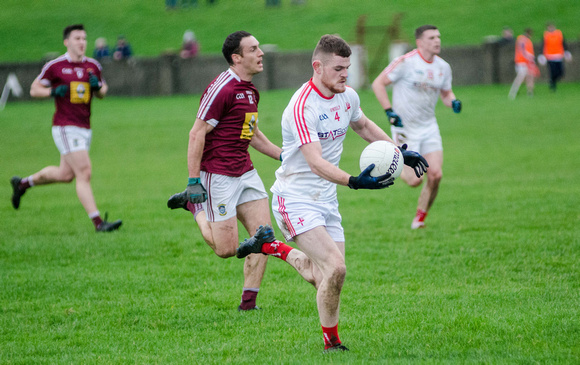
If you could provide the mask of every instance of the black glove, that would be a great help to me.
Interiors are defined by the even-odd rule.
[[[358,177],[350,176],[348,186],[352,189],[381,189],[386,188],[394,184],[394,179],[391,179],[391,174],[389,173],[376,177],[369,176],[371,171],[372,171],[376,164],[370,164]]]
[[[50,95],[50,96],[55,97],[64,97],[68,91],[69,89],[68,85],[60,85],[54,88],[51,88]]]
[[[407,145],[408,144],[404,144],[399,147],[403,155],[404,160],[404,164],[413,168],[417,177],[420,178],[427,170],[428,164],[426,160],[419,153],[412,151],[406,151]]]
[[[102,86],[102,84],[99,80],[98,77],[91,72],[89,72],[89,82],[91,90],[96,92],[100,90]]]
[[[462,109],[462,102],[460,100],[456,99],[452,101],[452,108],[455,114],[456,113],[460,113]]]
[[[197,203],[201,203],[207,200],[207,194],[205,188],[201,185],[200,178],[188,178],[188,184],[186,190],[187,195],[190,202],[195,204]]]
[[[385,111],[391,125],[398,127],[403,127],[403,125],[400,117],[394,112],[392,108],[387,108],[389,109],[385,109]]]

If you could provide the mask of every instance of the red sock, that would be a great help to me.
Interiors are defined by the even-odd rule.
[[[262,246],[262,253],[273,256],[278,257],[285,261],[288,255],[293,248],[293,247],[287,245],[280,241],[276,240],[269,243],[264,243]]]
[[[425,220],[427,213],[428,212],[420,209],[417,209],[416,217],[418,222],[423,222]]]
[[[325,349],[341,344],[341,342],[338,335],[338,329],[337,331],[338,323],[336,326],[332,327],[326,327],[322,326]]]
[[[244,289],[243,291],[241,304],[240,304],[239,308],[242,310],[250,310],[255,308],[256,306],[256,300],[258,293],[258,289]]]
[[[101,215],[97,215],[96,217],[91,218],[92,221],[95,227],[95,228],[99,228],[97,227],[103,222],[100,216]]]

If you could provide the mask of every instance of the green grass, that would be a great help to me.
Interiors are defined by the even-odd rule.
[[[50,135],[51,102],[10,103],[0,114],[0,183],[0,303],[0,364],[206,363],[353,363],[580,363],[580,252],[579,231],[580,175],[577,158],[579,154],[580,84],[562,84],[556,95],[549,92],[546,85],[537,85],[536,97],[507,100],[508,86],[468,87],[454,89],[465,108],[459,116],[439,104],[437,112],[445,147],[444,180],[424,231],[409,230],[419,191],[399,182],[385,191],[353,191],[340,186],[339,197],[347,241],[347,278],[342,296],[339,334],[351,352],[327,357],[321,355],[322,342],[313,289],[282,261],[271,258],[257,303],[264,309],[254,313],[237,313],[242,284],[242,261],[235,259],[221,260],[206,246],[187,212],[167,210],[165,199],[185,186],[187,137],[199,100],[198,96],[163,98],[110,98],[93,103],[93,187],[100,209],[125,222],[120,232],[96,235],[70,184],[33,188],[23,198],[21,209],[15,212],[9,204],[9,178],[14,174],[25,176],[59,160]],[[279,118],[293,90],[262,92],[259,127],[277,144],[281,144]],[[349,134],[341,167],[355,175],[363,141]],[[277,162],[257,154],[252,155],[267,188],[273,183]],[[365,114],[384,125],[385,117],[371,92],[363,91],[360,96]]]
[[[163,0],[146,1],[124,0],[74,1],[70,0],[36,1],[3,0],[0,13],[0,38],[2,42],[1,62],[39,61],[47,52],[64,52],[61,37],[65,25],[82,22],[88,30],[89,54],[92,53],[95,38],[105,36],[112,46],[119,34],[125,34],[131,43],[137,56],[156,56],[169,49],[179,49],[184,31],[191,28],[200,41],[202,53],[220,53],[222,44],[227,34],[237,30],[244,29],[256,35],[262,44],[277,44],[280,50],[312,50],[322,34],[337,33],[350,42],[355,40],[356,21],[360,15],[367,15],[367,26],[388,26],[396,13],[404,13],[402,24],[404,38],[412,43],[414,29],[422,24],[435,23],[441,28],[444,46],[466,44],[480,44],[485,36],[500,34],[503,26],[511,26],[517,34],[527,27],[533,27],[537,41],[547,21],[555,21],[569,40],[576,40],[580,34],[580,23],[576,20],[580,11],[580,2],[567,0],[537,0],[522,2],[518,0],[491,1],[417,0],[384,2],[380,0],[355,1],[349,0],[306,0],[304,6],[293,6],[290,0],[281,0],[281,8],[265,8],[265,0],[217,0],[215,6],[210,6],[203,0],[199,0],[198,8],[167,11]],[[368,45],[380,43],[383,32],[371,31],[367,37]]]

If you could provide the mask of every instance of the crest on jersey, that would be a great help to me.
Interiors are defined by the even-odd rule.
[[[218,207],[218,211],[220,216],[225,216],[227,214],[226,205],[224,204],[219,204]]]
[[[90,102],[91,96],[90,90],[90,86],[88,82],[82,82],[72,81],[70,84],[70,100],[72,104],[87,104]]]
[[[240,136],[240,139],[244,139],[249,140],[253,137],[255,128],[257,123],[258,123],[258,114],[257,112],[255,113],[245,113],[245,118],[244,122]]]

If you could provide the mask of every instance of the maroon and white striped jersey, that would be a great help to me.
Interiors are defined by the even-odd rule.
[[[248,151],[248,147],[254,134],[254,130],[258,122],[258,111],[259,93],[251,82],[241,80],[234,72],[229,69],[222,73],[211,82],[202,95],[198,112],[196,117],[203,120],[215,128],[206,135],[204,149],[201,164],[201,170],[212,173],[234,177],[238,177],[254,168]]]

